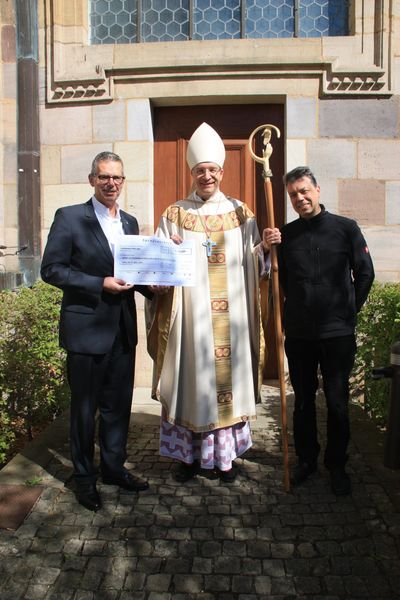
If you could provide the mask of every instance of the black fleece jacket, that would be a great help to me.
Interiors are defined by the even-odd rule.
[[[366,242],[356,222],[348,218],[331,214],[321,205],[321,213],[310,219],[300,218],[284,226],[281,231],[282,241],[278,248],[279,276],[285,298],[283,322],[286,336],[312,340],[349,335],[353,334],[356,324],[356,315],[366,300],[374,278],[374,269]]]

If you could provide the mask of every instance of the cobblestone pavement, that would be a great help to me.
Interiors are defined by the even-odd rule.
[[[64,484],[71,471],[63,426],[42,441],[42,448],[18,458],[0,473],[0,483],[22,481],[36,469],[45,485],[43,493],[30,514],[17,531],[0,530],[0,600],[204,600],[317,599],[334,600],[400,598],[400,473],[382,467],[382,435],[367,421],[359,408],[352,407],[353,434],[348,468],[353,484],[352,497],[336,498],[330,491],[327,474],[323,467],[303,485],[288,493],[284,492],[279,423],[280,408],[276,388],[264,387],[262,403],[258,407],[259,418],[253,429],[254,446],[239,462],[240,474],[232,485],[202,476],[185,484],[179,484],[172,478],[173,462],[158,456],[158,417],[154,410],[136,409],[131,423],[128,460],[137,473],[149,478],[150,489],[137,495],[99,484],[104,506],[97,514],[91,513],[78,505],[73,494]],[[322,430],[326,418],[322,400],[319,409]],[[289,395],[288,414],[291,423],[291,399]],[[290,457],[293,465],[293,448],[290,442]]]

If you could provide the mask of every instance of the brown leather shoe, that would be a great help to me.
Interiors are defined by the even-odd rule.
[[[103,483],[107,485],[114,485],[131,492],[143,491],[149,488],[148,482],[141,478],[133,475],[127,471],[124,471],[123,473],[116,475],[103,475],[102,478]]]

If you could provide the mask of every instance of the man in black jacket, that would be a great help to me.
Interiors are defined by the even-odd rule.
[[[139,234],[137,219],[120,209],[117,203],[125,179],[121,157],[110,152],[102,152],[94,158],[88,180],[95,191],[89,202],[57,209],[43,256],[41,271],[43,280],[63,290],[60,318],[60,345],[67,350],[67,373],[71,394],[70,446],[78,501],[89,510],[97,511],[101,506],[101,499],[96,488],[97,472],[94,462],[95,424],[96,409],[99,409],[99,436],[101,471],[103,483],[118,486],[131,492],[148,489],[148,483],[127,471],[124,466],[134,380],[135,349],[137,342],[137,329],[134,287],[114,277],[113,249],[118,236]],[[151,298],[153,294],[147,287],[136,286],[136,290]]]
[[[321,373],[327,408],[327,443],[323,462],[330,472],[332,490],[337,496],[351,493],[351,481],[345,470],[350,432],[348,412],[349,390],[349,378],[354,362],[356,350],[355,334],[356,316],[366,300],[374,278],[373,266],[367,245],[358,225],[354,220],[329,213],[319,201],[321,189],[309,167],[297,167],[285,175],[284,182],[293,207],[300,218],[284,226],[282,230],[270,229],[266,232],[266,243],[278,245],[279,278],[284,295],[284,311],[285,347],[291,381],[295,395],[293,422],[295,448],[298,461],[291,478],[292,485],[299,485],[316,471],[320,446],[318,442],[315,399],[318,386],[318,367]]]

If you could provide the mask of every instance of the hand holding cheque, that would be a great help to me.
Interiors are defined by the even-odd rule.
[[[169,239],[162,239],[150,236],[126,235],[121,237],[115,246],[114,266],[114,276],[121,279],[130,284],[160,286],[195,286],[195,252],[193,240],[186,240],[179,244]]]

